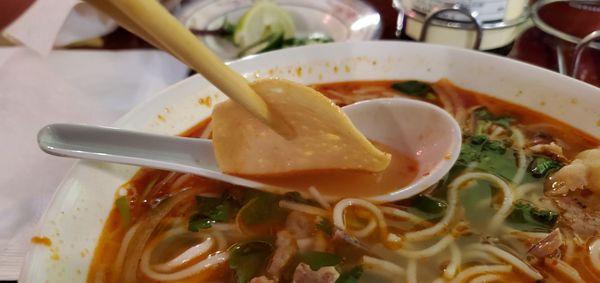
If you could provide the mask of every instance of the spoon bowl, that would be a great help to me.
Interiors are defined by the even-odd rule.
[[[64,124],[53,124],[42,128],[38,134],[38,144],[43,151],[53,155],[134,165],[193,174],[233,184],[271,192],[279,192],[289,190],[236,176],[225,174],[220,171],[214,155],[212,142],[206,139],[190,138],[158,135],[104,127]],[[423,191],[443,177],[450,169],[458,157],[460,151],[461,139],[460,128],[456,121],[442,109],[432,104],[404,98],[386,98],[360,102],[341,108],[357,128],[371,140],[385,144],[413,158],[418,162],[419,168],[417,176],[411,183],[388,194],[369,197],[374,201],[387,202],[408,198]],[[336,196],[325,196],[332,198]]]

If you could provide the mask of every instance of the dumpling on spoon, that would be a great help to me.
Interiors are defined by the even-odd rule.
[[[390,154],[381,151],[369,142],[354,126],[346,115],[331,101],[320,93],[306,86],[286,80],[268,79],[250,84],[256,93],[261,96],[277,119],[282,119],[293,131],[292,137],[284,138],[253,116],[239,105],[232,101],[227,101],[217,105],[213,111],[213,141],[216,158],[220,168],[225,173],[241,175],[277,175],[305,171],[336,169],[359,170],[373,172],[382,171],[389,165],[391,158]]]

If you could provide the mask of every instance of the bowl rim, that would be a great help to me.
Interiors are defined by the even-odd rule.
[[[413,48],[418,47],[423,50],[461,54],[473,56],[474,60],[498,60],[517,67],[527,71],[535,72],[547,77],[551,80],[567,83],[571,86],[580,88],[585,91],[580,97],[586,97],[595,93],[599,95],[594,101],[600,101],[600,88],[591,85],[540,67],[497,55],[471,50],[454,47],[443,46],[425,43],[393,41],[368,41],[364,42],[339,42],[317,45],[290,48],[251,56],[226,63],[238,71],[250,70],[255,61],[268,60],[297,53],[314,53],[326,49],[336,49],[351,50],[356,46],[370,49],[383,48],[388,45],[396,45],[405,48]],[[151,103],[182,86],[199,79],[199,75],[194,75],[176,83],[170,86],[158,94],[150,97],[131,109],[111,125],[119,127],[126,125],[126,122],[141,114],[146,107]],[[47,207],[37,223],[35,231],[40,231],[42,226],[51,220],[48,215],[51,207],[57,204],[58,197],[68,188],[65,184],[74,171],[83,164],[78,160],[66,173],[54,192]],[[30,245],[22,266],[19,281],[27,282],[32,270],[33,257],[37,249]],[[598,139],[600,139],[600,134],[593,134],[576,126],[571,123],[567,123]],[[513,102],[508,97],[502,100]],[[560,120],[560,118],[548,113],[552,117]],[[204,82],[204,87],[209,87],[208,83]],[[575,93],[569,95],[579,95]],[[600,129],[600,120],[598,125]]]

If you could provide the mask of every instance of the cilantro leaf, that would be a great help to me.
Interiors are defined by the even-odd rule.
[[[508,179],[512,179],[516,173],[517,169],[517,162],[514,149],[509,148],[501,141],[493,141],[488,139],[487,136],[481,135],[476,135],[474,136],[465,138],[456,165],[466,167],[473,162],[477,162],[476,168]]]
[[[301,255],[301,261],[309,265],[312,270],[316,271],[322,267],[329,266],[334,266],[339,264],[343,260],[340,256],[326,252],[310,251]]]
[[[235,273],[235,278],[238,283],[244,283],[249,281],[260,273],[265,267],[273,251],[273,247],[270,243],[262,241],[251,241],[253,242],[240,243],[236,244],[230,248],[229,266]]]
[[[319,222],[317,222],[316,227],[320,230],[326,234],[330,236],[333,235],[333,226],[331,222],[327,219],[325,218],[321,218]]]
[[[533,232],[550,232],[556,224],[558,219],[558,215],[555,211],[540,209],[525,201],[519,201],[514,204],[514,208],[513,210],[506,220],[509,225],[514,228],[522,231]]]
[[[215,198],[196,196],[196,200],[199,211],[191,216],[188,223],[188,230],[194,232],[212,227],[212,224],[218,222],[226,222],[232,218],[235,214],[235,208],[231,201],[227,198],[225,196],[220,198]]]
[[[545,156],[535,156],[529,167],[529,171],[533,177],[539,178],[546,177],[551,171],[562,168],[562,165],[558,162]]]
[[[391,86],[392,88],[401,92],[405,94],[429,100],[435,100],[437,97],[434,91],[431,86],[427,83],[422,82],[413,80],[409,81],[393,83]]]
[[[481,134],[486,129],[493,124],[506,128],[510,127],[510,125],[514,122],[514,118],[506,116],[500,116],[500,117],[493,115],[486,107],[482,107],[474,110],[474,116],[476,120],[476,133]]]
[[[252,225],[270,223],[284,220],[287,215],[286,211],[283,211],[279,206],[280,197],[276,195],[267,193],[261,193],[256,197],[247,202],[239,212],[242,222],[246,225]]]
[[[447,205],[445,201],[432,197],[425,195],[420,194],[412,198],[410,207],[408,208],[409,212],[416,214],[420,217],[429,220],[437,219],[443,216],[446,210]]]

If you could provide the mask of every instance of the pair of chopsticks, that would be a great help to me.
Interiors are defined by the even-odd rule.
[[[161,5],[158,0],[83,0],[111,17],[124,28],[137,35],[156,47],[168,52],[202,75],[230,98],[240,104],[256,117],[273,127],[274,122],[264,101],[250,87],[246,79],[228,67],[211,51]]]

